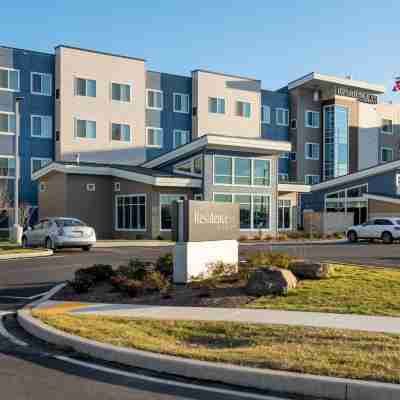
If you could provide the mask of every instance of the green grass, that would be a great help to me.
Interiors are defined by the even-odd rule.
[[[253,308],[260,308],[339,313],[370,315],[400,316],[400,271],[387,269],[371,268],[361,268],[345,266],[336,266],[330,278],[323,280],[308,280],[300,281],[297,288],[292,291],[286,296],[267,296],[259,298],[246,306]]]
[[[92,316],[80,316],[66,314],[62,311],[57,312],[38,310],[33,314],[46,323],[60,330],[86,338],[119,346],[196,359],[255,367],[348,378],[363,379],[400,383],[400,336],[356,331],[283,326],[229,323],[223,322],[164,321]]]

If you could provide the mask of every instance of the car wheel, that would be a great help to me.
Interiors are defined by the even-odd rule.
[[[22,237],[22,248],[28,248],[28,242],[26,237],[24,237],[26,236]]]
[[[91,250],[91,246],[83,246],[82,249],[83,251],[87,251],[86,252]]]
[[[348,232],[347,236],[349,241],[353,243],[357,242],[358,240],[357,233],[355,231],[351,231],[349,232]]]
[[[391,233],[389,232],[383,232],[382,235],[382,240],[384,244],[391,244],[393,242],[393,238]]]
[[[52,239],[48,237],[45,242],[45,247],[50,250],[54,250],[54,247]]]

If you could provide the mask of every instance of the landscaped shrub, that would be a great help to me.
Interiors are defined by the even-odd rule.
[[[156,238],[156,240],[164,240],[164,238],[160,235],[159,234]]]
[[[110,281],[111,285],[117,290],[121,290],[122,285],[129,279],[124,276],[120,275],[116,275],[112,277],[111,276]]]
[[[111,265],[105,264],[94,264],[93,266],[80,270],[84,273],[91,275],[96,283],[98,282],[105,281],[112,277],[114,275],[114,271]]]
[[[279,242],[280,241],[285,241],[289,239],[289,236],[287,234],[283,233],[279,234],[277,238]]]
[[[240,242],[242,242],[250,240],[250,237],[246,235],[241,235],[238,240]]]
[[[340,232],[335,232],[333,235],[333,237],[337,239],[341,239],[344,238],[345,234],[344,236],[344,233]]]
[[[257,253],[249,255],[247,258],[249,268],[256,268],[274,266],[281,268],[288,268],[289,265],[295,258],[284,253],[272,252],[257,252]]]
[[[135,239],[138,240],[143,240],[144,239],[144,235],[142,234],[136,234]]]
[[[221,278],[233,275],[233,274],[237,273],[239,267],[235,264],[225,263],[221,261],[217,261],[219,262],[209,264],[207,267],[207,276],[211,278]]]
[[[139,280],[143,280],[147,272],[146,264],[138,259],[137,258],[129,261],[128,265],[123,265],[118,268],[116,272],[117,274],[125,277],[128,279]]]
[[[136,297],[142,295],[144,292],[144,287],[143,282],[131,279],[125,279],[120,285],[120,290],[125,293],[130,297]]]
[[[169,253],[159,257],[156,263],[155,269],[163,275],[168,278],[171,278],[173,274],[173,258],[172,253]]]
[[[170,285],[170,283],[166,277],[158,271],[153,271],[147,273],[143,281],[142,282],[144,291],[149,292],[163,292],[167,291]]]
[[[92,286],[94,286],[94,281],[93,277],[89,274],[84,274],[82,273],[75,277],[75,279],[71,281],[69,281],[69,283],[76,293],[80,294],[83,293],[87,293]]]
[[[273,240],[273,236],[269,234],[266,234],[262,236],[262,240],[267,241],[267,242]]]

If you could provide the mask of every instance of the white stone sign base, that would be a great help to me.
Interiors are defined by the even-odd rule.
[[[177,242],[173,252],[174,267],[173,274],[173,279],[175,283],[186,283],[202,274],[207,275],[207,270],[209,265],[221,262],[232,264],[238,264],[239,261],[238,240],[222,240],[220,241],[186,242]]]

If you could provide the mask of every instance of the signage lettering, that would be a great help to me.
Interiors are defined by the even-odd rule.
[[[340,86],[336,87],[336,95],[340,96],[347,97],[355,98],[362,102],[370,104],[377,104],[378,102],[378,98],[376,95],[370,94],[361,90],[355,88],[343,87]]]
[[[204,215],[198,212],[196,212],[194,218],[195,225],[196,224],[227,224],[231,223],[230,219],[227,215],[216,214],[212,212],[209,214]]]

